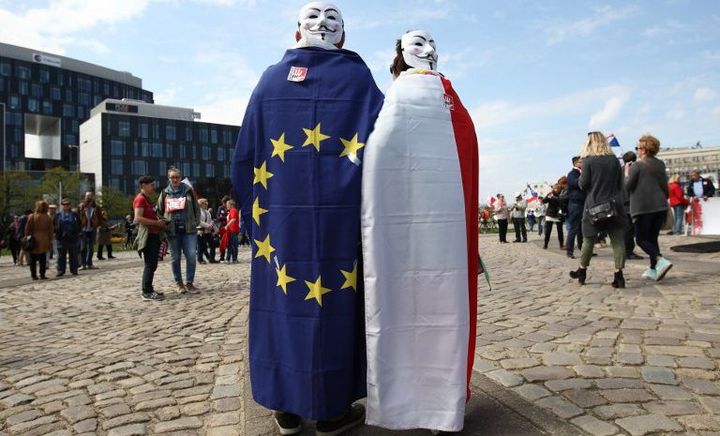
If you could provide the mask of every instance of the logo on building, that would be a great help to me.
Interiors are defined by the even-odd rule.
[[[49,56],[44,54],[34,53],[32,57],[33,62],[37,63],[44,64],[56,67],[61,67],[61,59],[56,57]]]
[[[107,102],[106,105],[106,110],[109,111],[115,112],[134,113],[138,113],[138,107],[134,105],[131,105],[123,103],[115,103]]]

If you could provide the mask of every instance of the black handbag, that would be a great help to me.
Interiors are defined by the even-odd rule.
[[[28,236],[24,236],[21,240],[21,246],[23,250],[27,251],[31,251],[35,248],[36,242],[32,235],[26,235]]]
[[[616,212],[615,207],[614,200],[607,200],[609,201],[601,202],[587,208],[590,219],[593,224],[599,224],[605,222],[610,219],[616,216]]]

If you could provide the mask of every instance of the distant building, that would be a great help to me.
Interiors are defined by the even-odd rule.
[[[128,98],[153,103],[153,93],[142,89],[142,80],[127,72],[118,71],[81,61],[36,50],[0,43],[0,124],[3,169],[42,171],[58,166],[71,170],[77,167],[79,125],[90,117],[90,109],[108,98]],[[5,114],[3,122],[3,107]]]
[[[158,105],[127,99],[107,99],[91,110],[90,118],[80,125],[80,168],[82,172],[95,174],[96,184],[117,189],[127,194],[137,193],[137,178],[143,175],[152,175],[159,179],[161,186],[165,186],[168,180],[164,179],[169,166],[176,166],[189,178],[201,196],[207,197],[212,201],[231,191],[231,158],[239,130],[238,126],[199,122],[200,115],[192,109]]]
[[[657,157],[665,162],[668,175],[679,174],[682,181],[689,176],[690,172],[694,170],[698,170],[702,176],[711,176],[716,182],[720,173],[720,147],[681,147],[673,148],[661,149]]]

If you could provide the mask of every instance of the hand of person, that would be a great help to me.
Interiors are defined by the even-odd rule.
[[[163,220],[158,220],[156,224],[156,226],[160,228],[161,229],[165,228],[167,224],[167,222]]]

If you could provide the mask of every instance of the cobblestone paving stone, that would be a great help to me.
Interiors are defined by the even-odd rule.
[[[568,277],[568,271],[577,268],[577,260],[567,259],[562,251],[542,248],[536,236],[527,244],[499,244],[494,236],[481,236],[480,250],[493,278],[493,291],[480,284],[475,370],[513,390],[527,400],[549,410],[591,434],[624,434],[639,435],[663,433],[716,434],[720,431],[720,385],[718,369],[720,362],[720,254],[680,254],[670,251],[669,246],[690,242],[683,237],[661,236],[662,250],[676,265],[662,282],[648,282],[639,278],[648,260],[628,262],[625,272],[628,287],[619,291],[610,286],[613,271],[610,248],[600,249],[589,267],[587,284],[583,287]]]

